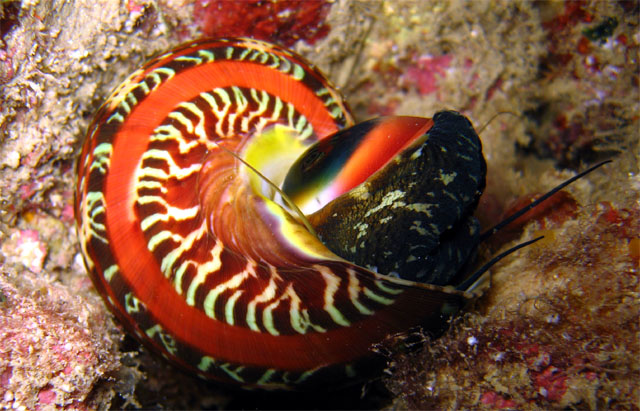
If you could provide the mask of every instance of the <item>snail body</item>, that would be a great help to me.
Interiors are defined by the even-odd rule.
[[[309,146],[357,127],[339,94],[320,73],[293,52],[249,38],[194,41],[154,59],[131,75],[100,108],[88,131],[77,166],[75,213],[84,262],[96,288],[127,330],[150,348],[179,366],[205,378],[251,387],[282,388],[341,385],[366,378],[377,365],[369,348],[389,335],[418,326],[437,328],[471,296],[468,292],[412,281],[421,275],[396,278],[370,264],[357,263],[337,254],[308,229],[286,205],[277,202],[270,184],[231,154],[235,154],[279,185],[286,177],[286,171]],[[343,230],[339,222],[318,217],[338,203],[348,204],[356,193],[410,160],[425,156],[441,162],[434,168],[441,185],[401,206],[428,217],[435,210],[423,199],[450,197],[446,187],[455,188],[456,177],[440,166],[469,162],[475,166],[467,192],[456,191],[464,201],[453,220],[442,223],[428,253],[419,257],[422,266],[451,253],[436,244],[459,241],[448,234],[462,225],[474,236],[475,225],[470,216],[484,185],[484,163],[478,138],[466,118],[448,111],[433,119],[419,119],[413,135],[395,147],[379,164],[383,167],[354,180],[330,196],[326,206],[309,217],[321,229],[325,219],[332,228],[319,235],[326,239]],[[400,196],[390,203],[387,196],[401,189],[392,187],[388,192],[369,193],[373,200],[358,212],[364,216],[384,203],[398,209]],[[459,264],[436,276],[448,280],[460,271]],[[419,180],[415,169],[402,178]],[[388,258],[383,247],[376,254],[379,260]],[[383,124],[407,121],[394,118],[383,120]],[[452,198],[442,209],[454,208]],[[414,215],[407,216],[410,233]],[[440,145],[439,137],[454,138]],[[424,227],[416,224],[413,231],[422,232]],[[445,131],[453,123],[454,132]]]
[[[309,148],[292,166],[284,182],[284,192],[292,192],[294,201],[298,199],[301,210],[313,210],[309,219],[327,247],[347,260],[381,273],[419,282],[442,285],[451,284],[474,255],[480,232],[479,222],[473,215],[485,185],[486,166],[479,138],[468,120],[457,112],[443,111],[435,114],[433,119],[410,117],[393,117],[373,119],[343,130]],[[341,170],[321,192],[308,195],[308,191],[318,191],[326,171],[336,170]],[[355,144],[350,140],[366,140],[356,149],[351,149]],[[345,152],[350,152],[343,161],[335,161],[333,157],[343,158]]]

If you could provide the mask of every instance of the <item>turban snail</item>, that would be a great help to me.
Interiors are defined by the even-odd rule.
[[[79,240],[85,264],[98,292],[129,332],[162,356],[204,378],[239,384],[246,387],[285,388],[342,384],[366,378],[377,363],[369,348],[389,335],[417,326],[435,327],[471,298],[471,286],[442,287],[455,281],[473,255],[478,242],[478,225],[472,214],[484,187],[485,164],[479,139],[467,119],[455,112],[439,112],[431,119],[412,117],[387,117],[356,124],[336,89],[301,57],[282,48],[248,38],[194,41],[153,59],[129,77],[100,108],[89,129],[77,166],[75,206]]]

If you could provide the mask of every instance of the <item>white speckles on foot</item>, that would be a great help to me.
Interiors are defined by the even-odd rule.
[[[420,236],[423,236],[427,234],[428,232],[429,231],[425,228],[421,226],[422,222],[423,221],[418,220],[414,220],[412,226],[408,229],[417,231]]]
[[[361,238],[362,237],[367,235],[367,230],[369,226],[367,223],[359,223],[353,228],[357,230],[358,230],[358,234],[356,238],[356,240]]]
[[[435,204],[421,203],[414,203],[405,206],[406,209],[416,212],[424,213],[429,217],[433,216],[429,210],[432,207],[437,207],[437,205]]]
[[[450,174],[444,173],[441,169],[440,174],[440,181],[446,186],[452,182],[454,182],[453,181],[457,175],[457,173],[455,172],[451,172]]]
[[[365,214],[364,219],[375,213],[381,210],[386,207],[391,206],[394,208],[404,206],[407,204],[401,201],[395,201],[405,196],[405,192],[399,190],[395,190],[388,193],[384,196],[379,204],[375,207],[371,209]]]
[[[406,259],[406,263],[409,263],[413,261],[417,261],[419,259],[413,255],[409,255]]]
[[[349,191],[349,196],[356,200],[361,200],[365,201],[367,200],[371,197],[371,193],[369,191],[368,184],[362,184],[358,186]]]

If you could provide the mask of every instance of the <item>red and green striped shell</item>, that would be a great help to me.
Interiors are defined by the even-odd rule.
[[[339,93],[319,72],[294,53],[270,44],[248,39],[198,40],[155,58],[131,75],[102,105],[90,127],[78,161],[75,206],[78,233],[85,264],[98,292],[128,331],[153,350],[179,366],[206,378],[250,387],[287,388],[340,385],[370,377],[371,368],[379,364],[369,348],[389,335],[428,323],[438,324],[468,298],[468,293],[379,274],[335,255],[269,192],[272,188],[229,152],[237,154],[279,184],[290,165],[309,146],[354,123]]]

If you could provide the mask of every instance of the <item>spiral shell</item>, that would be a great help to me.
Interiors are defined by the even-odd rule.
[[[298,55],[273,45],[245,38],[195,41],[156,58],[131,75],[102,105],[89,129],[78,163],[75,208],[79,239],[87,269],[99,293],[126,328],[142,342],[176,364],[204,378],[263,388],[296,388],[318,385],[329,386],[367,378],[375,363],[369,347],[389,334],[432,322],[438,323],[463,303],[466,293],[380,275],[335,255],[300,223],[299,219],[275,201],[257,176],[228,152],[235,153],[277,180],[304,148],[354,122],[338,92]]]

